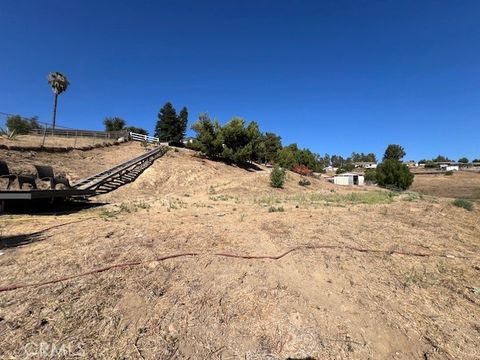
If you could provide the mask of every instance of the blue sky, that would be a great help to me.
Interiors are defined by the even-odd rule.
[[[441,153],[455,159],[463,156],[480,158],[480,25],[480,1],[396,1],[390,0],[256,1],[19,1],[0,1],[0,37],[2,48],[0,59],[0,111],[28,116],[38,115],[42,121],[50,121],[53,99],[45,78],[50,71],[60,71],[67,75],[72,85],[59,99],[58,124],[70,127],[102,130],[102,119],[107,116],[121,116],[131,124],[153,130],[159,108],[169,100],[179,109],[184,105],[189,108],[191,125],[202,111],[224,123],[234,115],[257,121],[263,131],[273,131],[282,136],[284,144],[295,142],[318,153],[349,155],[352,151],[382,154],[388,143],[399,143],[405,147],[408,159],[430,158]]]

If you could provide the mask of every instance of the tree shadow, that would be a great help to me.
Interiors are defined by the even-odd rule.
[[[42,240],[45,230],[40,231],[29,234],[23,234],[12,236],[0,236],[0,250],[8,248],[16,247],[29,244],[36,241]]]
[[[93,202],[74,200],[53,201],[42,199],[35,200],[26,200],[6,201],[3,214],[16,214],[39,215],[66,215],[76,213],[83,210],[94,208],[105,205],[105,202]]]

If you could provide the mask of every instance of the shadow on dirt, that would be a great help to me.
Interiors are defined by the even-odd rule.
[[[69,200],[63,201],[52,201],[41,199],[38,200],[14,201],[5,203],[4,213],[0,213],[0,216],[8,214],[46,215],[66,215],[76,213],[80,211],[108,204],[103,202],[94,202]]]

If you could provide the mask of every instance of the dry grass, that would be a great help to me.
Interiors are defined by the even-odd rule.
[[[460,171],[462,172],[455,172],[450,177],[443,174],[433,175],[416,175],[411,190],[434,196],[453,198],[462,198],[474,200],[480,200],[480,173]]]
[[[439,198],[435,200],[413,193],[395,196],[369,188],[358,190],[333,186],[322,179],[312,179],[312,185],[305,187],[298,185],[300,177],[290,173],[283,191],[269,187],[268,171],[252,172],[193,157],[189,151],[168,152],[133,183],[101,197],[109,205],[72,214],[49,216],[6,215],[2,219],[3,237],[19,236],[24,245],[1,249],[2,286],[18,283],[36,282],[83,272],[108,265],[136,261],[147,261],[143,265],[108,271],[49,286],[0,293],[0,331],[1,337],[0,358],[21,357],[28,342],[80,343],[87,358],[110,359],[120,358],[147,359],[189,358],[260,359],[268,358],[375,359],[479,359],[480,297],[473,289],[479,288],[480,213],[455,207],[450,200]],[[304,250],[291,253],[280,260],[246,260],[214,257],[213,252],[276,255],[299,245],[338,245],[336,249]],[[156,262],[158,256],[198,250],[203,255]],[[440,254],[449,257],[423,257],[396,255],[394,251]],[[114,147],[103,150],[102,166],[119,155]],[[341,249],[345,246],[383,250],[387,253],[359,252]],[[54,229],[51,225],[80,220]],[[78,161],[84,166],[94,166],[86,159]],[[284,211],[268,212],[270,206]],[[128,145],[130,155],[134,148]]]
[[[76,140],[74,136],[70,137],[51,136],[51,135],[45,137],[45,142],[43,139],[43,135],[18,135],[11,140],[4,137],[0,137],[0,144],[11,146],[37,147],[42,145],[46,147],[69,147],[80,148],[99,144],[112,143],[117,139],[101,139],[90,137],[78,137]]]

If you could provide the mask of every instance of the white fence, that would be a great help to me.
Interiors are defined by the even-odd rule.
[[[159,138],[141,134],[132,132],[130,132],[130,139],[134,141],[138,141],[150,143],[154,143],[158,144],[160,142],[159,139]]]

